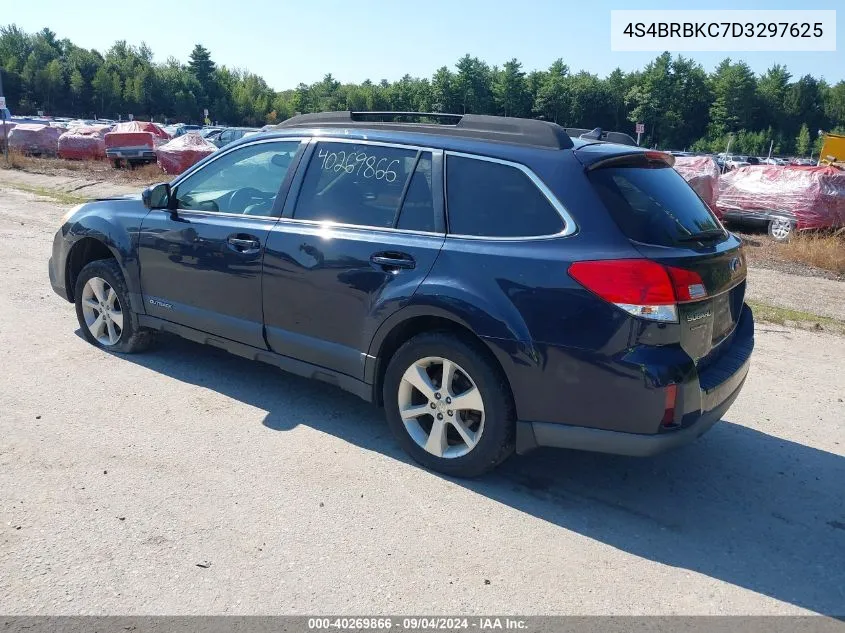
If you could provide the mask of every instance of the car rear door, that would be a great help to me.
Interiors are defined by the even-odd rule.
[[[323,139],[313,141],[298,173],[281,220],[270,230],[263,267],[263,306],[267,341],[273,351],[358,378],[363,379],[366,354],[378,324],[406,303],[433,266],[445,239],[442,185],[442,151],[434,149],[363,141]]]

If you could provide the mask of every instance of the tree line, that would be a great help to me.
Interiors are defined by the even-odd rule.
[[[34,114],[40,110],[55,116],[126,118],[131,113],[135,118],[200,123],[207,108],[211,119],[221,124],[257,126],[279,122],[297,113],[336,110],[378,110],[473,113],[542,118],[567,126],[633,132],[635,122],[645,123],[644,145],[667,149],[723,151],[730,137],[736,153],[766,154],[772,142],[775,154],[807,155],[819,148],[818,130],[845,132],[845,80],[832,85],[809,74],[795,79],[784,65],[776,64],[758,77],[745,62],[726,59],[710,74],[690,58],[660,54],[642,70],[626,73],[617,68],[605,78],[583,71],[575,72],[560,58],[546,70],[526,71],[516,58],[496,67],[468,54],[458,60],[453,70],[443,66],[430,79],[405,76],[399,80],[342,84],[329,73],[319,82],[275,92],[261,77],[247,71],[216,65],[207,49],[197,43],[186,65],[173,58],[155,64],[150,47],[118,41],[104,54],[77,46],[46,28],[32,35],[13,25],[0,27],[0,65],[7,102],[15,114]]]

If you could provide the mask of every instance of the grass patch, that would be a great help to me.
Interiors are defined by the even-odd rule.
[[[15,189],[36,195],[49,198],[62,204],[72,205],[87,202],[90,198],[70,194],[44,187],[35,186],[19,183],[3,183],[3,186]]]
[[[806,264],[845,276],[845,231],[841,230],[833,234],[811,233],[799,233],[793,236],[788,242],[776,245],[778,254],[785,259]]]
[[[757,321],[818,331],[826,331],[838,334],[845,334],[845,322],[834,318],[796,310],[769,305],[752,301],[748,301],[749,306],[753,309],[755,320]]]
[[[0,168],[7,169],[13,169],[30,173],[78,177],[94,181],[107,182],[122,184],[133,184],[138,183],[147,184],[172,179],[160,169],[156,163],[150,163],[131,168],[115,169],[108,160],[71,160],[45,156],[31,156],[15,151],[10,151],[8,164],[5,159],[0,158]]]

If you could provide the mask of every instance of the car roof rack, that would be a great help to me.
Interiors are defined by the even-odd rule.
[[[378,111],[374,112],[335,111],[318,113],[300,114],[278,124],[274,129],[285,129],[299,127],[329,127],[362,128],[411,132],[507,143],[519,145],[555,149],[568,149],[574,146],[570,137],[561,126],[551,122],[535,119],[468,114]]]
[[[565,132],[572,138],[579,138],[585,140],[593,140],[632,146],[637,146],[636,142],[630,135],[619,132],[605,131],[598,127],[591,130],[580,128],[564,128]]]

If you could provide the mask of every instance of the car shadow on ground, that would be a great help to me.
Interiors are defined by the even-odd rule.
[[[634,555],[674,567],[690,570],[815,612],[840,616],[845,614],[845,458],[724,420],[696,443],[656,458],[641,459],[559,450],[543,450],[512,458],[492,474],[478,480],[453,480],[461,486],[520,511]],[[202,386],[266,411],[265,427],[282,432],[303,424],[368,450],[376,451],[406,463],[411,461],[392,439],[381,410],[331,386],[287,374],[265,364],[240,359],[222,351],[166,335],[149,353],[120,357],[187,383]]]

